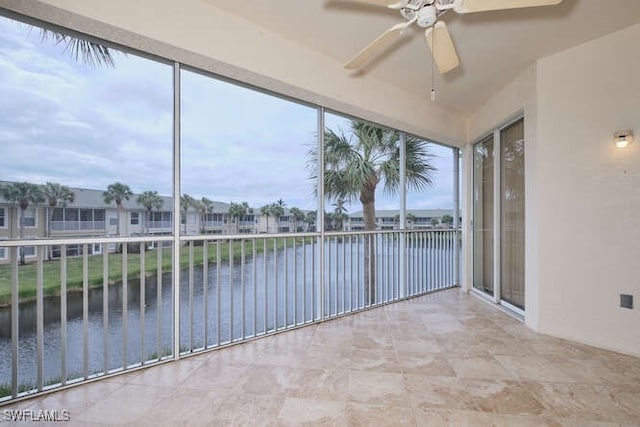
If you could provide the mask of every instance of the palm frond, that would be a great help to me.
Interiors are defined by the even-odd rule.
[[[101,44],[59,32],[46,29],[41,29],[41,40],[51,40],[54,44],[64,46],[64,50],[69,53],[74,60],[81,63],[98,68],[104,66],[111,68],[115,68],[114,53],[115,51]]]

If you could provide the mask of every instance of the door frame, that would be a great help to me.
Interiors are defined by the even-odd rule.
[[[502,299],[501,294],[501,229],[502,209],[501,184],[502,148],[501,131],[521,120],[526,125],[524,112],[520,111],[496,127],[482,135],[471,143],[471,159],[470,163],[471,171],[471,182],[470,191],[471,195],[470,212],[471,225],[470,229],[471,259],[470,277],[471,281],[469,291],[488,301],[501,306],[520,317],[524,319],[525,311]],[[474,148],[477,144],[483,142],[488,136],[493,136],[493,252],[493,296],[473,287],[475,270],[474,266],[476,245],[475,238],[475,225],[473,221],[475,205],[473,201],[473,194],[475,189]],[[526,258],[524,267],[526,272]],[[525,142],[525,154],[526,152],[526,140]]]

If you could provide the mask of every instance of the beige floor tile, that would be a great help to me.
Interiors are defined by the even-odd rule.
[[[296,426],[312,425],[317,426],[346,426],[346,402],[327,401],[311,399],[293,398],[288,396],[285,400],[277,420],[278,424]]]
[[[177,388],[191,389],[200,390],[206,392],[223,390],[228,392],[237,390],[238,386],[238,380],[246,374],[250,365],[242,366],[225,365],[216,360],[211,360],[204,363],[195,370],[181,382],[176,384]]]
[[[399,373],[403,372],[394,351],[390,350],[381,350],[359,349],[357,348],[352,351],[351,360],[351,369],[355,370]]]
[[[321,346],[327,348],[341,348],[353,345],[353,334],[351,330],[346,328],[337,328],[334,330],[325,329],[320,330],[318,328],[312,338],[310,346]]]
[[[83,385],[70,388],[46,395],[39,398],[22,401],[14,404],[10,403],[0,408],[0,416],[5,409],[44,409],[61,410],[65,409],[69,411],[72,420],[74,420],[91,406],[100,401],[108,397],[115,392],[123,389],[126,384],[101,381],[97,381]]]
[[[196,370],[203,363],[192,358],[173,363],[165,363],[161,365],[150,367],[138,373],[127,382],[130,384],[145,385],[174,386],[184,380]]]
[[[308,346],[307,351],[302,354],[302,361],[300,366],[311,368],[344,369],[349,369],[351,362],[352,346],[340,347],[328,347],[317,345]]]
[[[413,412],[409,407],[393,407],[385,405],[374,405],[352,402],[347,403],[347,422],[349,426],[356,427],[378,427],[413,426],[417,425],[414,417]]]
[[[422,355],[426,353],[441,353],[442,350],[436,339],[423,338],[413,339],[396,339],[395,337],[393,341],[396,352],[400,355]]]
[[[403,373],[408,374],[418,374],[428,376],[456,376],[455,372],[450,364],[444,354],[440,354],[428,353],[430,354],[418,355],[399,355],[398,360]]]
[[[81,412],[78,416],[73,418],[76,421],[115,424],[135,423],[141,420],[145,414],[154,408],[162,399],[172,395],[176,391],[170,387],[151,386],[128,384],[127,385],[102,398],[96,403]]]
[[[393,341],[390,334],[382,333],[378,332],[375,328],[373,328],[366,332],[353,333],[353,347],[355,348],[369,350],[393,350]]]
[[[448,357],[447,360],[459,378],[482,379],[496,379],[513,380],[518,377],[508,371],[491,355],[472,357]]]
[[[563,369],[563,364],[560,360],[543,356],[510,356],[496,355],[495,357],[505,369],[515,376],[523,380],[534,381],[576,382],[576,378]]]
[[[640,423],[640,389],[636,388],[606,386],[590,384],[567,383],[527,382],[523,384],[548,408],[550,415],[560,418],[590,421],[614,422],[623,423]]]
[[[507,414],[528,415],[542,415],[545,409],[541,403],[519,383],[514,381],[482,380],[473,380],[445,377],[429,377],[421,375],[405,375],[406,386],[414,408],[428,412],[435,409],[447,410],[448,409]]]
[[[239,395],[229,395],[225,399],[218,402],[214,409],[217,418],[221,418],[227,421],[226,425],[230,426],[241,425],[251,426],[256,425],[275,425],[278,416],[283,406],[285,400],[285,396],[269,395],[260,395],[243,394]]]
[[[569,420],[555,419],[542,416],[525,416],[498,414],[470,411],[451,411],[431,410],[427,411],[419,412],[417,416],[417,425],[428,427],[448,427],[452,426],[461,427],[484,427],[488,426],[497,427],[615,427],[622,427],[618,424],[605,423],[595,422],[580,422],[573,420]]]
[[[397,407],[403,407],[410,406],[403,379],[402,374],[382,372],[368,372],[351,370],[349,378],[349,401],[378,405],[385,405]]]

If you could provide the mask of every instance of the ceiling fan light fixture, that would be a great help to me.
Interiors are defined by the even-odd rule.
[[[431,27],[436,22],[437,18],[437,12],[435,6],[424,6],[417,14],[417,23],[419,27],[426,28]]]

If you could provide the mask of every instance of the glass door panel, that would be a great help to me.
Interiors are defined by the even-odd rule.
[[[495,294],[493,285],[494,279],[493,263],[494,257],[494,240],[493,236],[494,230],[494,146],[493,135],[474,145],[473,164],[473,266],[473,287],[491,295]]]
[[[522,119],[501,130],[500,140],[501,156],[500,172],[501,194],[501,201],[500,252],[501,256],[500,295],[501,299],[520,309],[524,310],[525,250],[525,214],[524,137],[524,120]]]

